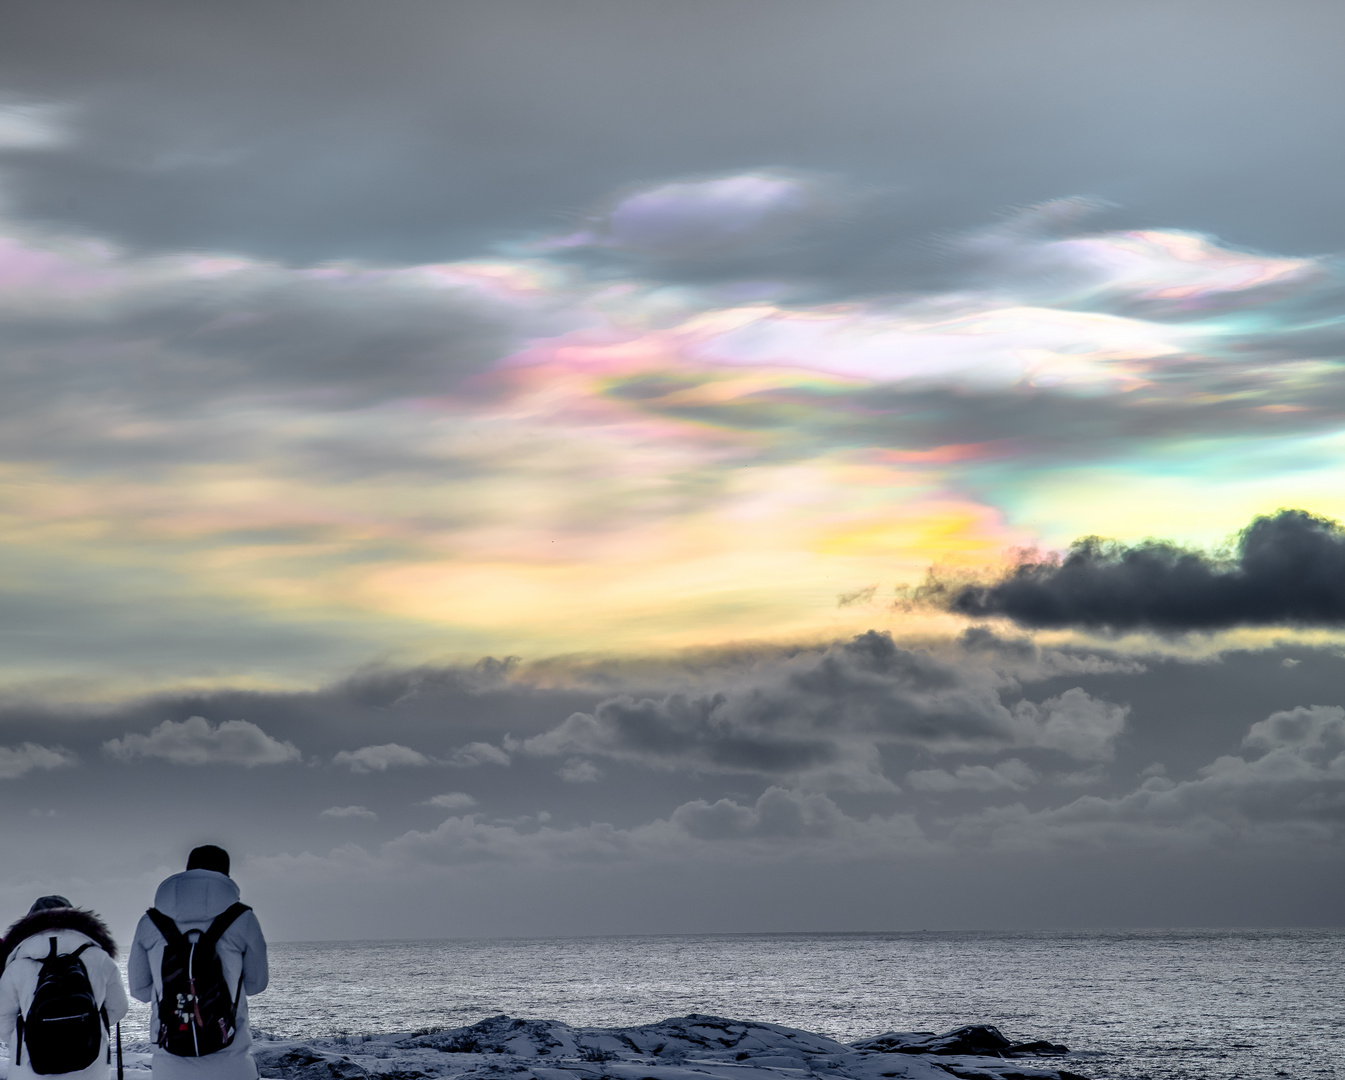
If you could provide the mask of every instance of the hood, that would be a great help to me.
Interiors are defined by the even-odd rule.
[[[87,910],[71,908],[49,908],[32,913],[16,921],[6,932],[3,940],[0,944],[0,970],[12,952],[25,940],[33,936],[57,930],[74,930],[90,938],[112,958],[116,958],[116,945],[108,929],[98,916]]]
[[[240,898],[239,888],[231,878],[215,871],[196,869],[176,874],[164,880],[155,894],[154,907],[179,923],[203,922],[208,923]]]

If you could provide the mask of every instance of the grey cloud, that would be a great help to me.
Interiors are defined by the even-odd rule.
[[[1038,705],[1029,701],[1020,702],[1014,709],[1015,719],[1027,726],[1023,744],[1059,751],[1080,761],[1109,761],[1114,755],[1115,741],[1124,729],[1129,708],[1092,697],[1081,688],[1075,687]]]
[[[88,421],[83,408],[93,405],[120,424],[133,417],[207,412],[225,399],[262,400],[272,407],[287,397],[309,410],[347,409],[398,397],[446,393],[512,350],[530,332],[565,324],[539,310],[493,298],[484,289],[428,271],[397,272],[357,266],[298,270],[245,262],[213,271],[186,259],[158,263],[108,259],[58,252],[56,278],[92,279],[86,289],[98,295],[97,304],[39,285],[0,307],[7,343],[0,358],[9,388],[7,407],[19,420],[36,406],[53,413],[47,420]],[[54,258],[40,243],[32,248],[34,261]]]
[[[55,147],[65,144],[70,136],[68,111],[50,103],[10,102],[0,100],[0,150],[29,150]]]
[[[1022,792],[1040,781],[1040,775],[1019,759],[1014,758],[994,765],[962,765],[952,772],[940,769],[910,771],[906,777],[908,784],[917,791],[941,793],[956,791],[970,791],[986,793],[1004,791]]]
[[[993,660],[997,669],[1022,682],[1033,682],[1067,676],[1114,674],[1139,675],[1147,670],[1143,661],[1130,657],[1114,655],[1102,655],[1092,650],[1043,648],[1028,637],[1003,638],[984,626],[971,626],[955,639],[959,647],[969,654]]]
[[[472,768],[487,764],[507,767],[512,762],[508,752],[489,743],[477,741],[465,745],[454,750],[447,763],[460,768]]]
[[[1023,700],[1010,709],[999,694],[1014,683],[987,665],[949,662],[929,653],[898,648],[889,635],[872,631],[820,653],[808,653],[761,667],[732,688],[706,694],[673,693],[660,698],[621,696],[604,700],[591,712],[576,712],[551,730],[517,742],[516,748],[529,756],[604,756],[666,770],[752,773],[783,778],[824,790],[895,791],[897,786],[883,774],[881,746],[914,746],[935,754],[1025,746],[1059,752],[1080,760],[1106,760],[1124,726],[1126,708],[1093,698],[1077,686],[1039,704]]]
[[[1316,4],[1274,14],[1199,1],[1178,11],[1094,10],[1037,2],[986,10],[973,26],[944,5],[747,3],[706,10],[582,0],[561,10],[511,0],[474,9],[409,6],[373,13],[361,5],[302,2],[282,7],[244,2],[213,9],[71,1],[16,10],[1,55],[8,84],[26,98],[77,102],[65,144],[8,155],[18,204],[29,217],[86,225],[139,248],[263,250],[281,258],[435,257],[445,249],[478,249],[485,238],[549,228],[560,211],[586,205],[593,192],[648,177],[712,173],[768,162],[848,171],[871,184],[911,191],[909,203],[878,228],[858,227],[811,269],[860,281],[894,277],[925,236],[1008,206],[1081,189],[1139,204],[1141,220],[1188,218],[1215,232],[1237,223],[1263,247],[1345,247],[1332,228],[1334,192],[1326,178],[1340,173],[1340,120],[1325,104],[1339,96],[1339,13]]]
[[[721,799],[712,804],[702,800],[680,806],[671,814],[671,823],[691,836],[705,840],[748,839],[832,839],[844,828],[845,816],[831,799],[820,793],[807,794],[770,786],[752,806],[743,806],[729,799]]]
[[[372,820],[377,820],[378,815],[366,807],[352,805],[350,806],[334,806],[321,811],[320,817],[338,819],[348,819],[352,818]]]
[[[319,861],[367,874],[383,866],[444,866],[482,862],[559,864],[664,861],[691,858],[777,860],[807,849],[823,858],[841,860],[877,853],[927,853],[932,849],[915,820],[907,814],[875,815],[863,820],[848,816],[825,794],[771,786],[749,804],[725,797],[712,803],[704,799],[681,804],[667,817],[622,829],[604,821],[558,829],[544,822],[483,821],[478,814],[450,818],[431,831],[412,830],[385,843],[373,854],[344,848]],[[274,863],[289,864],[289,858]]]
[[[112,739],[104,744],[105,753],[127,762],[137,758],[157,758],[176,764],[192,765],[225,764],[249,767],[295,763],[301,759],[301,753],[293,743],[272,738],[255,724],[244,720],[229,720],[214,726],[202,716],[193,716],[182,722],[165,720],[148,734],[128,733],[119,739]]]
[[[462,792],[449,792],[433,796],[425,801],[420,805],[427,805],[446,810],[457,810],[471,808],[477,804],[477,800],[470,795]]]
[[[371,874],[384,865],[444,866],[478,862],[560,863],[641,862],[694,858],[771,859],[808,852],[820,858],[844,860],[886,854],[960,856],[975,851],[1169,849],[1182,852],[1243,842],[1335,845],[1345,829],[1345,708],[1313,706],[1280,712],[1251,726],[1245,741],[1250,757],[1224,755],[1199,770],[1194,779],[1177,782],[1151,771],[1136,790],[1117,797],[1084,796],[1065,805],[1033,811],[1020,804],[953,814],[924,829],[912,814],[860,817],[848,814],[826,794],[771,785],[755,801],[698,799],[680,804],[667,817],[625,828],[602,822],[563,828],[517,822],[485,822],[477,815],[450,818],[432,831],[412,830],[382,845],[375,855],[343,848],[316,862]],[[911,787],[926,793],[1022,791],[1038,784],[1041,776],[1019,759],[994,765],[911,772]]]
[[[767,241],[774,235],[798,225],[819,200],[805,180],[775,172],[760,172],[669,182],[616,195],[604,210],[590,217],[582,230],[550,242],[553,248],[596,246],[673,258],[711,254]]]
[[[598,781],[602,775],[601,771],[593,762],[579,758],[574,758],[565,762],[557,772],[558,776],[568,783],[590,783]]]
[[[340,751],[333,758],[333,764],[349,768],[352,772],[365,773],[373,771],[386,772],[389,768],[425,766],[431,764],[431,759],[419,751],[394,743],[366,746],[353,751]]]
[[[1015,665],[1038,663],[1026,647],[903,649],[877,638],[823,648],[755,646],[669,657],[363,671],[314,692],[198,691],[97,707],[0,702],[0,745],[62,744],[82,762],[0,784],[0,812],[30,826],[6,836],[21,861],[54,882],[77,853],[90,881],[104,875],[125,919],[133,919],[169,862],[210,833],[233,852],[250,894],[302,938],[316,906],[346,935],[405,933],[403,900],[471,884],[485,910],[512,896],[541,894],[567,874],[615,902],[631,903],[636,879],[690,879],[718,904],[723,873],[780,874],[781,894],[755,910],[787,922],[797,914],[787,884],[845,864],[846,878],[887,895],[915,878],[941,882],[976,867],[977,883],[945,890],[991,924],[1006,917],[997,889],[1015,892],[1041,880],[1079,882],[1084,898],[1060,910],[1083,919],[1104,879],[1085,867],[1170,858],[1198,878],[1222,859],[1239,859],[1260,874],[1269,852],[1293,873],[1326,867],[1339,883],[1342,711],[1336,702],[1344,663],[1334,649],[1294,648],[1301,666],[1287,672],[1278,650],[1232,654],[1222,663],[1153,658],[1142,680],[1123,670],[1051,676],[1034,696],[1031,716],[1019,715]],[[687,697],[758,700],[759,713],[725,713],[755,737],[806,735],[833,741],[838,758],[797,776],[717,767],[712,734],[695,733],[690,763],[623,750],[538,756],[499,748],[558,731],[574,713],[595,717],[601,702],[623,697],[660,703],[675,690]],[[335,768],[290,769],[279,787],[270,769],[181,769],[164,759],[137,759],[145,783],[127,785],[124,765],[97,750],[111,736],[191,715],[246,716],[274,741],[294,740],[315,760],[329,762],[338,751],[392,743],[442,762],[476,742],[510,755],[511,768],[453,771],[450,792],[442,768],[390,768],[353,777]],[[947,744],[876,734],[884,679],[911,700],[986,687],[1001,703],[992,737]],[[54,820],[26,816],[56,806],[63,821],[110,797],[119,805],[116,822],[88,819],[53,846]],[[556,933],[587,931],[588,900],[547,902]],[[1115,760],[1106,771],[1039,742],[1061,740],[1090,755],[1106,745],[1119,718]],[[577,758],[601,768],[596,783],[569,783],[556,773]],[[542,913],[529,907],[512,914],[514,932],[538,932]],[[1158,873],[1126,885],[1162,904],[1164,884]],[[773,728],[768,704],[793,701],[795,718]],[[630,927],[677,930],[676,911]],[[423,932],[451,932],[438,901]],[[1315,911],[1330,911],[1331,890],[1310,884]],[[891,775],[904,789],[864,787],[860,779]],[[1118,896],[1117,923],[1146,910]],[[379,816],[322,816],[355,804]],[[1272,920],[1279,908],[1251,905],[1249,919]],[[1155,760],[1171,775],[1130,779]],[[1125,717],[1113,703],[1134,690],[1136,705]],[[855,684],[865,689],[853,712],[843,704]],[[1024,787],[990,790],[990,773]],[[340,881],[342,905],[320,903]],[[181,806],[183,814],[166,823],[163,805]],[[1285,709],[1294,700],[1325,704]]]
[[[31,742],[26,742],[16,747],[0,746],[0,780],[15,779],[37,769],[46,770],[71,766],[77,763],[78,757],[61,747],[49,747]]]
[[[449,865],[486,862],[545,862],[574,860],[600,862],[624,859],[635,853],[638,843],[629,832],[604,823],[560,829],[544,825],[528,831],[515,824],[485,822],[475,815],[449,818],[431,831],[412,830],[382,845],[374,865],[389,861],[396,865]]]
[[[1345,707],[1315,705],[1278,712],[1252,725],[1242,744],[1247,748],[1267,754],[1288,752],[1313,764],[1339,772],[1345,769]],[[1345,781],[1345,772],[1341,772],[1341,779]]]
[[[1152,769],[1136,790],[1118,797],[1084,796],[1064,806],[1031,812],[1021,805],[990,810],[958,820],[950,834],[953,843],[992,844],[1001,850],[1012,847],[1140,845],[1190,849],[1248,843],[1335,846],[1345,835],[1345,708],[1313,706],[1278,712],[1251,726],[1243,744],[1249,755],[1223,755],[1198,770],[1195,779],[1175,781]]]
[[[1000,615],[1029,627],[1078,627],[1107,630],[1210,631],[1245,625],[1339,625],[1345,622],[1345,532],[1339,523],[1301,510],[1285,510],[1255,519],[1240,533],[1233,553],[1223,557],[1152,540],[1129,546],[1092,537],[1077,540],[1063,559],[1028,559],[995,584],[953,589],[947,599],[950,610],[977,617]]]

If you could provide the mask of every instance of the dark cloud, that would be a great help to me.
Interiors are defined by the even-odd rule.
[[[1076,541],[1062,559],[1027,559],[994,585],[955,587],[946,598],[950,610],[977,617],[1002,616],[1028,627],[1079,627],[1112,631],[1155,630],[1161,632],[1212,631],[1233,627],[1263,625],[1334,626],[1345,622],[1345,532],[1340,523],[1299,510],[1282,510],[1274,515],[1257,517],[1241,532],[1233,552],[1222,556],[1151,539],[1131,546],[1092,537]]]
[[[1081,761],[1108,760],[1125,723],[1126,708],[1093,697],[1077,686],[1039,704],[1024,699],[1007,704],[1003,697],[1017,689],[1015,678],[992,663],[972,662],[899,647],[889,634],[872,631],[823,651],[813,651],[745,672],[716,693],[676,693],[656,698],[624,695],[603,700],[593,711],[575,713],[555,728],[515,744],[524,755],[581,759],[587,756],[609,757],[660,770],[756,773],[826,790],[890,792],[897,788],[884,771],[884,747],[916,748],[928,754],[991,753],[1014,747],[1054,752]],[[1031,662],[1039,669],[1050,665],[1037,655]],[[1011,662],[1023,672],[1022,655]]]

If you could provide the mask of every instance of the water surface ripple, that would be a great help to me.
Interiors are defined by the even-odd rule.
[[[1096,1078],[1171,1080],[1243,1080],[1345,1078],[1345,931],[1341,930],[1163,931],[995,933],[817,934],[298,943],[271,946],[272,987],[252,1002],[254,1025],[287,1036],[377,1033],[466,1025],[495,1013],[560,1020],[578,1026],[626,1026],[697,1012],[792,1025],[847,1041],[894,1029],[942,1031],[969,1022],[993,1022],[1012,1038],[1059,1040],[1085,1055],[1074,1067]]]

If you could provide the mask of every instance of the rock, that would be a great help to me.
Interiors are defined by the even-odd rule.
[[[955,1029],[942,1035],[926,1032],[889,1032],[874,1038],[850,1044],[853,1049],[884,1053],[927,1054],[942,1056],[965,1055],[984,1055],[1002,1057],[1059,1055],[1068,1053],[1068,1047],[1044,1041],[1013,1043],[992,1025],[970,1025]]]
[[[893,1032],[847,1045],[817,1034],[777,1025],[692,1013],[646,1025],[621,1028],[575,1028],[561,1022],[493,1016],[467,1027],[413,1034],[256,1043],[255,1052],[263,1076],[271,1080],[816,1080],[949,1080],[1083,1080],[1075,1074],[1038,1061],[1007,1060],[1065,1053],[1065,1047],[1044,1041],[1014,1043],[991,1025],[970,1025],[939,1035],[929,1032]]]
[[[348,1056],[320,1053],[310,1047],[300,1046],[283,1049],[260,1048],[254,1044],[254,1056],[260,1072],[267,1077],[277,1077],[286,1080],[368,1080],[369,1073],[365,1068],[351,1060]]]

